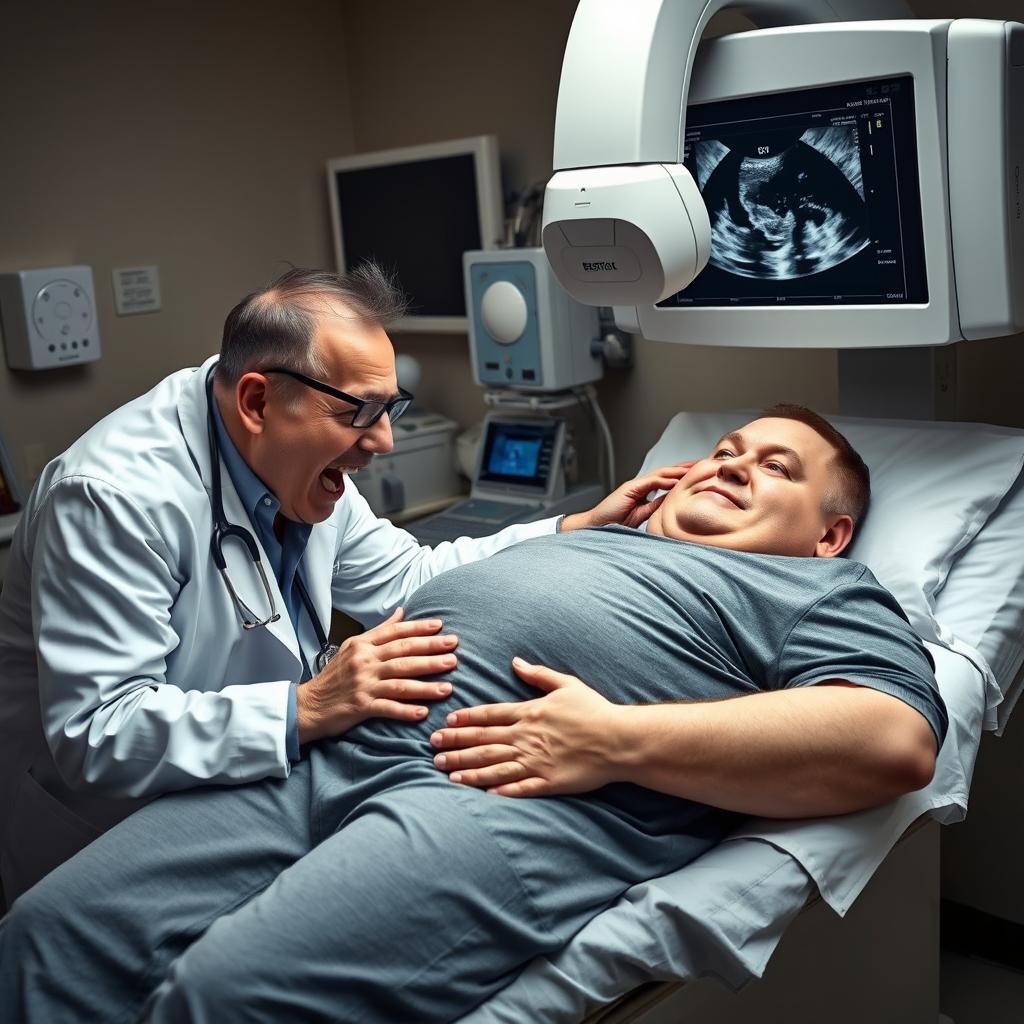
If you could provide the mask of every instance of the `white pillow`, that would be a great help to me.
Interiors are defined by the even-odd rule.
[[[948,644],[947,622],[937,622],[935,600],[958,554],[973,540],[1020,474],[1024,461],[1024,431],[978,424],[827,417],[863,457],[871,472],[872,496],[870,511],[846,554],[868,566],[882,584],[894,594],[922,639]],[[680,413],[672,419],[644,461],[642,471],[690,458],[705,457],[723,434],[759,417],[759,411]],[[1001,555],[1018,564],[1024,559],[1024,544],[1016,552]],[[948,628],[957,634],[959,623],[948,622]]]
[[[1022,474],[970,544],[955,560],[935,601],[935,618],[958,637],[975,647],[989,663],[1004,701],[986,718],[985,727],[1001,733],[1024,683],[1024,478]]]

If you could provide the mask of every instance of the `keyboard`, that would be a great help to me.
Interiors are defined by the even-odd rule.
[[[422,543],[431,544],[464,536],[475,538],[487,536],[513,523],[531,521],[543,507],[539,504],[519,504],[486,499],[470,498],[451,507],[443,512],[409,524],[406,528]]]
[[[442,513],[443,517],[463,520],[484,522],[503,525],[520,519],[525,515],[532,515],[540,508],[540,504],[522,504],[496,501],[496,500],[470,498],[449,508]]]

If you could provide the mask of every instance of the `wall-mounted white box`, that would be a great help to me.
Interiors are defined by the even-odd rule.
[[[32,269],[0,274],[0,321],[8,366],[14,369],[42,370],[100,359],[101,351],[92,273],[90,266]]]

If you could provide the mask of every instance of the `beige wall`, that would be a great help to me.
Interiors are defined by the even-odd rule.
[[[247,292],[283,268],[282,261],[322,266],[331,260],[323,161],[353,148],[342,9],[335,0],[300,0],[287,6],[267,2],[146,3],[106,0],[100,3],[5,4],[0,78],[0,271],[84,262],[93,268],[104,357],[95,364],[39,373],[8,370],[0,360],[0,428],[25,483],[31,475],[25,448],[35,445],[52,457],[105,413],[140,393],[171,370],[195,363],[217,348],[225,313]],[[159,265],[163,309],[159,313],[118,318],[112,301],[111,268],[143,264]]]

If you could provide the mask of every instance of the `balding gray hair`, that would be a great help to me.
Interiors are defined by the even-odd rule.
[[[315,343],[317,325],[326,316],[349,318],[360,325],[386,328],[406,312],[407,300],[392,278],[375,263],[368,261],[343,274],[304,268],[291,268],[265,287],[249,294],[227,315],[216,376],[222,385],[233,386],[245,373],[278,366],[323,379],[326,370]]]

